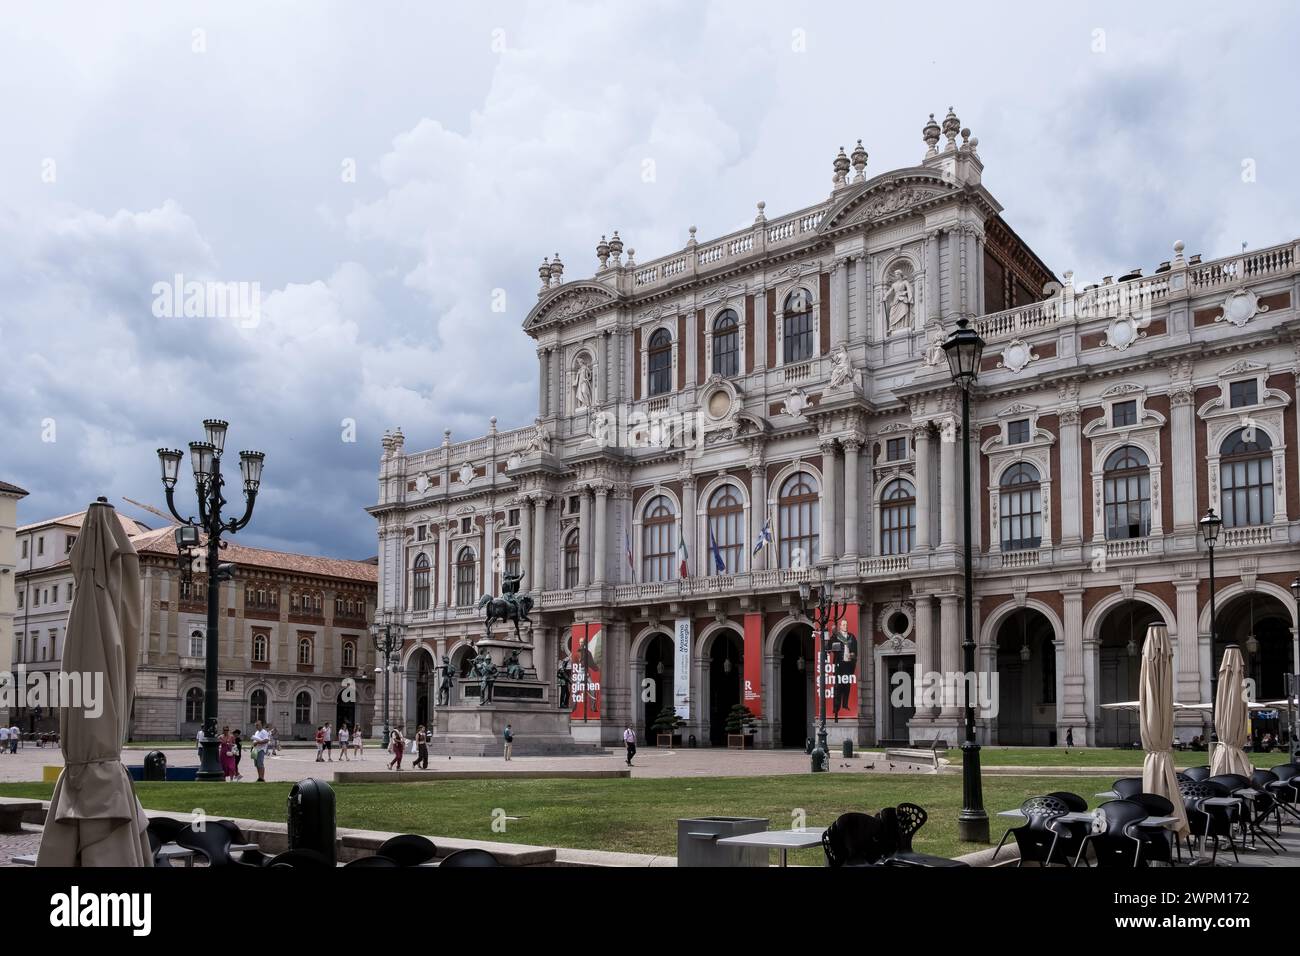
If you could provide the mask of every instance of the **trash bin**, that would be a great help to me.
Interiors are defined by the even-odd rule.
[[[336,862],[335,836],[336,830],[335,792],[326,782],[308,778],[293,785],[288,798],[287,815],[289,849],[309,849],[321,854],[332,864]]]
[[[691,748],[695,748],[698,746],[696,736],[693,734],[689,734],[688,745]]]
[[[851,739],[845,739],[842,743],[842,756],[845,758],[853,758],[853,743]]]
[[[164,753],[155,749],[144,757],[143,774],[143,781],[165,781],[167,777],[167,761]]]
[[[716,841],[721,838],[766,831],[770,821],[766,818],[732,817],[709,817],[678,820],[677,867],[768,867],[769,847],[738,847],[718,846]]]

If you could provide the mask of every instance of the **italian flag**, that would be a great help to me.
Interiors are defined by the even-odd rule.
[[[679,573],[681,578],[688,578],[688,553],[686,545],[684,533],[679,528],[679,536],[678,553],[680,558]]]

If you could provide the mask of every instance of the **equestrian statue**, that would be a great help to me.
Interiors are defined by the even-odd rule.
[[[501,597],[495,598],[488,594],[482,595],[477,606],[480,610],[486,609],[485,620],[486,636],[491,637],[491,629],[493,621],[513,622],[516,640],[522,641],[520,630],[520,621],[528,624],[530,628],[532,623],[527,614],[535,604],[530,596],[518,594],[523,572],[503,575]]]

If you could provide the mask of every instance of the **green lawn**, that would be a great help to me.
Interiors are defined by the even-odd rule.
[[[1142,767],[1144,755],[1143,750],[1127,750],[1115,748],[1057,748],[995,747],[983,746],[980,753],[982,766],[1083,767]],[[1268,768],[1289,762],[1288,753],[1275,751],[1270,753],[1252,753],[1247,755],[1255,767]],[[1175,766],[1186,767],[1209,765],[1210,758],[1208,752],[1174,751]],[[946,752],[946,757],[956,765],[962,762],[961,750],[954,748]]]
[[[952,857],[981,847],[956,840],[956,819],[961,801],[960,775],[870,775],[847,772],[750,777],[570,780],[488,780],[390,784],[336,784],[338,826],[567,847],[675,855],[677,818],[707,815],[752,815],[770,818],[773,830],[791,828],[796,810],[803,809],[808,827],[825,828],[838,814],[852,809],[873,812],[883,806],[912,801],[926,808],[931,818],[914,842],[917,850]],[[223,785],[173,782],[135,784],[142,802],[149,809],[188,812],[200,807],[209,815],[283,821],[289,783]],[[1078,792],[1095,805],[1093,794],[1107,788],[1112,780],[1101,777],[985,777],[984,795],[995,842],[1007,824],[995,812],[1016,807],[1028,796],[1055,790]],[[48,799],[53,786],[39,783],[0,784],[0,795]],[[493,813],[498,808],[511,817],[505,834],[492,832]],[[820,849],[796,853],[791,862],[820,865]]]

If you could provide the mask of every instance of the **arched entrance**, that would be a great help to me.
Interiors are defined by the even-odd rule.
[[[413,654],[413,658],[408,664],[409,669],[413,664],[415,673],[413,692],[415,706],[414,715],[416,725],[429,726],[432,712],[435,664],[432,653],[427,649],[419,649]]]
[[[642,714],[645,743],[654,746],[656,734],[653,725],[664,708],[674,704],[674,644],[668,634],[656,633],[646,640],[643,658],[644,666],[643,679],[652,682],[653,694],[641,693],[642,701]]]
[[[743,643],[739,634],[728,628],[715,633],[709,652],[709,718],[708,733],[710,745],[725,746],[727,734],[726,725],[728,715],[732,707],[741,702],[741,690],[744,670],[743,659]]]
[[[811,732],[812,720],[812,679],[815,673],[812,657],[812,632],[809,626],[801,624],[790,628],[782,638],[780,648],[780,696],[781,746],[802,748]]]
[[[1107,612],[1099,627],[1098,633],[1095,683],[1098,703],[1138,700],[1142,648],[1148,626],[1153,623],[1168,623],[1158,610],[1145,602],[1131,600],[1122,602]],[[1097,746],[1140,746],[1140,729],[1137,712],[1108,710],[1099,707],[1096,712],[1095,742]]]
[[[346,690],[341,690],[336,699],[336,720],[335,729],[346,726],[350,729],[355,727],[356,715],[355,688],[350,692]]]
[[[996,742],[1004,746],[1055,746],[1057,741],[1056,710],[1056,652],[1052,622],[1042,612],[1030,607],[1023,607],[1010,614],[999,626],[996,641],[997,652],[998,708],[996,719]]]
[[[1289,610],[1275,596],[1258,591],[1250,591],[1236,596],[1218,608],[1211,676],[1216,679],[1226,647],[1234,644],[1238,646],[1244,659],[1247,678],[1252,681],[1255,701],[1279,700],[1286,697],[1285,675],[1293,670],[1292,617]],[[1274,739],[1290,738],[1286,711],[1253,711],[1250,722],[1252,741],[1259,748],[1265,734],[1272,734]]]

